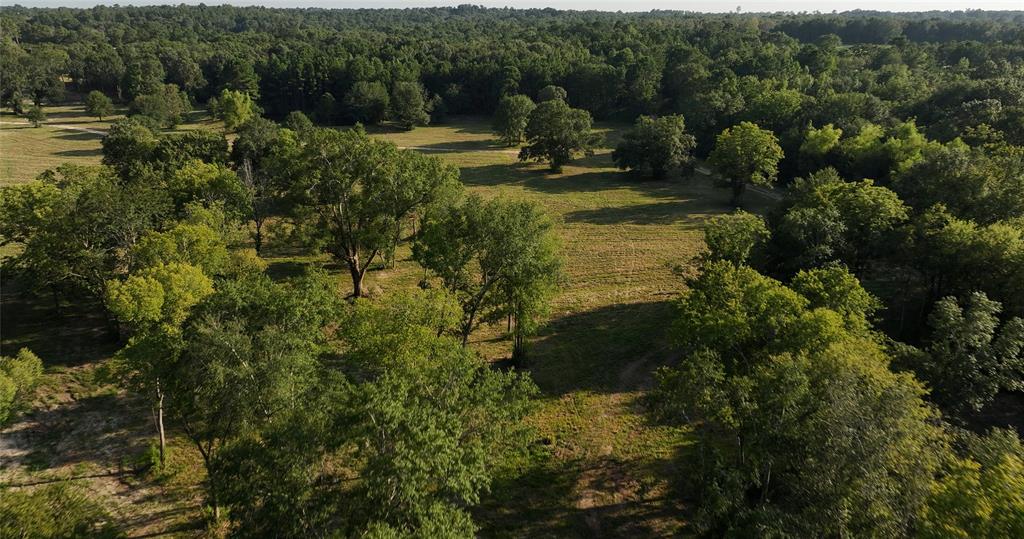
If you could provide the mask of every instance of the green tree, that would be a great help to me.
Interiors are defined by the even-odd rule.
[[[40,105],[32,105],[26,113],[26,117],[34,128],[38,128],[46,119],[46,114]]]
[[[424,97],[424,88],[417,82],[403,82],[395,82],[391,96],[389,114],[393,120],[406,129],[411,129],[415,126],[423,126],[429,124],[430,116],[426,109]]]
[[[352,281],[354,298],[363,295],[363,276],[377,257],[387,252],[396,243],[402,224],[418,210],[458,185],[458,170],[437,158],[399,149],[391,143],[372,139],[360,128],[344,131],[328,129],[314,129],[300,135],[302,147],[292,161],[294,178],[293,191],[297,200],[296,210],[310,240],[348,267]]]
[[[385,118],[389,109],[391,100],[386,87],[379,81],[357,81],[345,96],[344,103],[349,112],[357,122],[373,125],[378,124]]]
[[[980,410],[994,398],[999,391],[1004,389],[1014,391],[1024,388],[1024,320],[1014,317],[1000,325],[999,317],[1002,307],[1000,303],[989,299],[984,293],[976,292],[969,296],[962,307],[954,297],[946,297],[936,303],[929,318],[932,335],[923,355],[919,356],[913,366],[918,375],[932,387],[933,398],[945,408],[957,413]]]
[[[775,181],[778,170],[778,163],[783,157],[783,152],[774,134],[770,131],[764,130],[752,123],[744,122],[726,129],[718,136],[708,161],[732,186],[732,203],[738,206],[747,185],[771,186]]]
[[[541,89],[538,94],[538,103],[556,100],[566,101],[567,97],[567,93],[565,89],[559,86],[553,85],[548,85]]]
[[[674,326],[675,338],[690,351],[679,368],[660,370],[653,400],[658,415],[671,422],[697,424],[697,447],[688,461],[690,487],[700,492],[693,522],[699,532],[718,535],[812,536],[858,534],[903,535],[911,532],[947,450],[936,413],[922,400],[926,390],[908,374],[895,374],[888,369],[888,359],[869,334],[849,330],[842,318],[864,316],[856,308],[852,314],[835,312],[829,306],[844,308],[862,303],[863,290],[826,273],[800,279],[812,300],[748,268],[723,262],[705,264],[701,275],[690,280]]]
[[[192,308],[214,292],[212,280],[199,268],[185,263],[174,262],[167,264],[160,263],[135,272],[123,281],[113,280],[108,284],[107,307],[132,335],[115,357],[112,372],[128,386],[149,398],[158,435],[160,464],[164,465],[166,457],[166,437],[164,423],[168,385],[174,379],[173,366],[181,352],[181,327]]]
[[[338,325],[343,362],[359,373],[350,382],[326,375],[293,412],[267,424],[263,430],[227,445],[218,458],[220,473],[233,479],[225,484],[223,500],[231,506],[230,516],[244,535],[319,536],[340,528],[364,537],[472,537],[476,530],[468,511],[492,483],[497,465],[527,449],[528,433],[522,422],[537,390],[525,375],[494,370],[446,333],[460,317],[456,303],[438,291],[422,291],[378,301],[356,300]],[[255,488],[265,495],[251,496]],[[326,460],[339,465],[324,466]]]
[[[525,134],[530,115],[536,107],[532,100],[528,96],[520,94],[502,97],[493,119],[493,129],[501,141],[510,146],[517,145],[525,139]]]
[[[297,411],[312,388],[319,370],[318,356],[325,351],[325,327],[337,312],[338,300],[326,275],[313,274],[288,284],[276,284],[263,275],[221,283],[218,291],[197,308],[180,333],[181,345],[166,382],[171,414],[199,452],[207,469],[207,495],[215,517],[219,516],[220,503],[218,495],[224,488],[221,482],[230,479],[219,474],[214,464],[225,445],[243,436],[257,432],[280,416],[288,416]]]
[[[96,116],[101,122],[104,116],[110,116],[113,112],[113,105],[111,100],[103,93],[97,90],[93,90],[86,96],[85,105],[85,111],[92,116]]]
[[[106,295],[107,282],[124,271],[127,266],[127,256],[133,246],[143,234],[161,222],[168,209],[168,202],[161,191],[145,185],[123,185],[112,171],[104,167],[64,165],[44,174],[37,181],[0,189],[0,239],[4,244],[17,243],[23,246],[18,253],[5,261],[5,269],[22,278],[36,290],[52,292],[59,310],[59,297],[66,292],[74,292],[101,301]]]
[[[179,124],[182,120],[184,115],[191,110],[191,104],[186,94],[178,89],[176,85],[166,84],[155,92],[136,96],[130,104],[129,109],[132,114],[148,118],[160,127],[171,128]]]
[[[692,160],[691,152],[696,144],[694,137],[686,133],[684,118],[680,115],[671,115],[655,118],[648,116],[639,117],[631,130],[627,131],[611,156],[620,169],[632,169],[648,172],[656,179],[664,178],[668,170],[689,164]]]
[[[551,171],[558,173],[577,153],[590,153],[600,137],[592,131],[592,121],[589,113],[583,110],[570,108],[563,100],[556,99],[541,102],[531,114],[525,133],[528,144],[521,149],[518,159],[523,160],[549,161]]]
[[[414,258],[440,278],[444,287],[461,302],[463,314],[459,331],[463,345],[468,342],[469,334],[481,323],[508,319],[514,338],[513,358],[520,359],[525,352],[524,339],[535,326],[538,315],[542,314],[560,278],[561,263],[551,221],[534,204],[497,199],[486,202],[475,196],[470,196],[454,207],[444,206],[427,215],[413,251]]]
[[[785,267],[799,268],[840,262],[859,272],[869,261],[879,259],[895,242],[891,241],[898,226],[906,222],[909,210],[896,193],[869,180],[845,182],[834,169],[828,168],[814,173],[803,179],[795,180],[788,192],[785,212],[775,227],[776,255]]]
[[[214,113],[218,118],[224,121],[225,127],[228,131],[235,131],[242,125],[257,114],[257,107],[250,96],[246,93],[225,88],[218,97]]]
[[[757,215],[738,210],[733,213],[714,217],[708,220],[704,228],[704,238],[708,251],[706,256],[707,260],[725,260],[738,265],[746,264],[752,256],[757,256],[770,238],[770,233],[763,218]]]
[[[1020,494],[1024,489],[1024,449],[1015,431],[996,429],[984,437],[976,437],[968,443],[967,455],[962,458],[954,458],[943,475],[932,488],[928,504],[920,520],[917,537],[935,539],[951,537],[1015,537],[1024,533],[1024,499]]]

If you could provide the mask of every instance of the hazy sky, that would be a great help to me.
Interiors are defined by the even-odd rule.
[[[825,12],[858,9],[898,11],[954,10],[973,9],[1000,10],[1024,10],[1024,0],[778,0],[730,0],[726,1],[704,0],[379,0],[330,0],[319,2],[308,0],[208,0],[204,2],[184,0],[142,1],[122,0],[115,2],[87,0],[0,0],[0,5],[91,7],[98,4],[190,4],[205,3],[209,5],[229,4],[242,5],[262,5],[274,7],[384,7],[393,8],[472,4],[496,7],[580,9],[585,10],[593,9],[613,11],[645,11],[653,9],[667,9],[697,11],[732,11],[739,5],[744,12],[761,11],[818,11]]]

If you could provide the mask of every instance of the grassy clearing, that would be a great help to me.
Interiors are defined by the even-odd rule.
[[[467,189],[487,197],[501,196],[536,201],[556,220],[566,259],[564,288],[554,302],[549,322],[533,339],[527,367],[544,393],[530,421],[538,433],[527,457],[507,465],[475,514],[485,537],[668,536],[685,529],[685,509],[672,502],[667,479],[677,474],[671,456],[689,445],[688,430],[651,425],[646,420],[642,402],[654,369],[675,360],[665,329],[672,315],[671,301],[683,287],[672,267],[689,262],[701,250],[700,225],[707,216],[730,210],[728,190],[714,188],[705,177],[674,178],[661,182],[642,181],[613,168],[608,147],[575,162],[559,174],[550,174],[543,165],[518,163],[515,150],[494,143],[485,118],[456,118],[446,125],[403,131],[377,127],[370,132],[400,146],[431,152],[459,166]],[[199,476],[189,450],[182,446],[178,473],[169,481],[141,481],[135,490],[157,489],[156,505],[135,507],[133,495],[115,492],[111,495],[130,531],[174,528],[198,514],[194,489]],[[46,318],[46,305],[30,306],[39,312],[15,332],[5,326],[3,347],[36,346],[49,365],[92,365],[109,356],[113,349],[92,350],[87,343],[104,341],[68,320],[56,334]],[[404,245],[398,252],[395,268],[376,268],[367,275],[367,288],[379,296],[414,286],[425,275]],[[267,250],[272,276],[296,275],[307,264],[323,265],[336,274],[341,292],[350,287],[346,273],[323,256],[311,256],[280,242]],[[113,417],[130,412],[134,422],[116,432],[144,438],[149,435],[144,412],[117,393],[96,400],[73,398]],[[511,348],[502,327],[491,327],[474,334],[472,346],[490,360],[507,358]],[[50,152],[36,158],[52,166],[67,159],[55,152],[67,150],[66,132],[42,128],[35,130]],[[104,452],[129,457],[142,451],[141,446],[123,447],[110,431],[95,426]],[[58,396],[72,385],[60,370],[51,367],[54,382],[41,393]],[[39,477],[53,472],[53,460],[38,458],[39,465],[27,477]],[[764,210],[772,201],[749,192],[749,209]],[[611,145],[624,126],[599,125]],[[26,306],[4,300],[4,320]],[[82,140],[80,150],[99,150],[99,139]],[[214,122],[200,120],[182,128],[218,128]],[[132,522],[164,513],[170,516],[140,526]],[[49,459],[75,448],[58,443]],[[33,176],[26,171],[16,179],[4,172],[6,182]]]

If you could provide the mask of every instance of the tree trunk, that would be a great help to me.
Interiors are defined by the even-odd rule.
[[[165,464],[166,438],[163,418],[164,412],[164,395],[157,381],[157,402],[156,423],[159,439],[159,457],[161,468],[163,468]]]
[[[362,287],[364,274],[360,269],[358,263],[358,259],[349,260],[348,264],[353,286],[352,297],[355,298],[363,297],[363,291]]]
[[[741,206],[741,200],[746,188],[746,182],[742,181],[736,181],[734,180],[732,184],[732,195],[731,204],[737,208]]]
[[[255,220],[254,247],[256,252],[258,256],[261,256],[262,254],[261,250],[263,241],[262,230],[263,221],[260,219]]]

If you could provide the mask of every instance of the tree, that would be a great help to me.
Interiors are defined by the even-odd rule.
[[[207,469],[207,495],[216,519],[219,514],[223,478],[215,465],[223,446],[259,430],[282,416],[290,416],[301,406],[319,373],[318,356],[326,350],[324,329],[337,313],[338,301],[325,275],[311,274],[289,284],[275,284],[267,276],[259,275],[221,283],[219,290],[202,304],[184,325],[180,334],[181,345],[166,382],[170,412],[199,452]]]
[[[1004,389],[1014,391],[1024,388],[1024,320],[1014,317],[1000,325],[999,316],[1003,305],[989,299],[984,293],[976,292],[969,296],[962,307],[954,297],[946,297],[936,303],[929,318],[932,334],[924,353],[917,356],[912,367],[931,388],[933,398],[945,408],[956,413],[980,410],[994,398],[999,391]]]
[[[517,145],[525,139],[525,133],[529,118],[536,106],[528,96],[519,94],[503,97],[498,106],[493,119],[493,130],[499,136],[500,140],[509,146]]]
[[[264,230],[266,222],[272,213],[278,209],[279,201],[279,194],[285,190],[276,180],[281,174],[284,159],[280,157],[288,152],[288,147],[294,140],[294,135],[283,133],[280,127],[272,121],[257,116],[242,125],[232,146],[232,160],[244,190],[248,217],[253,223],[253,240],[257,255],[261,252],[264,241]]]
[[[46,119],[46,114],[40,105],[32,105],[26,113],[26,117],[34,128],[38,128]]]
[[[213,282],[201,269],[186,263],[174,262],[168,264],[160,263],[134,273],[123,281],[113,280],[108,284],[107,308],[132,334],[124,348],[116,354],[113,370],[129,387],[150,398],[155,427],[158,435],[160,465],[165,464],[166,440],[164,424],[168,384],[173,378],[173,366],[181,352],[181,327],[192,308],[213,293]]]
[[[373,125],[378,124],[385,118],[390,106],[390,97],[385,86],[380,81],[357,81],[345,96],[344,104],[356,122]]]
[[[495,371],[446,333],[459,318],[458,306],[440,291],[421,291],[377,301],[356,300],[346,311],[338,328],[342,363],[361,373],[349,381],[329,374],[318,378],[314,390],[307,392],[298,405],[261,429],[226,446],[218,456],[215,474],[233,479],[224,482],[223,499],[231,508],[230,515],[243,535],[321,536],[341,528],[366,537],[472,537],[476,529],[468,512],[492,482],[497,465],[527,449],[528,437],[522,422],[537,391],[528,378],[518,373]],[[339,465],[324,467],[325,460]]]
[[[437,158],[399,149],[390,143],[371,138],[359,127],[346,131],[318,128],[300,134],[301,148],[292,160],[294,182],[292,190],[296,196],[299,219],[312,242],[348,266],[352,280],[354,297],[363,296],[363,276],[375,259],[389,250],[398,239],[396,232],[413,213],[458,185],[458,170]]]
[[[1024,500],[1019,496],[1024,487],[1024,449],[1016,432],[1012,430],[995,429],[983,437],[971,437],[967,444],[967,454],[962,458],[953,458],[942,476],[933,487],[925,511],[920,520],[918,537],[933,539],[952,537],[1014,537],[1024,533]]]
[[[947,450],[936,413],[922,400],[926,390],[908,374],[895,374],[888,369],[888,359],[870,335],[842,319],[863,318],[863,290],[835,271],[801,278],[800,286],[813,300],[748,268],[725,262],[708,262],[698,277],[690,279],[674,327],[675,337],[689,352],[680,367],[660,370],[653,401],[657,415],[670,422],[697,424],[697,448],[687,460],[694,488],[701,492],[694,520],[698,531],[713,535],[823,536],[854,534],[905,535],[911,531]],[[831,306],[847,309],[847,313],[832,311]]]
[[[692,162],[691,153],[696,143],[694,137],[685,132],[685,123],[682,115],[670,115],[656,118],[645,116],[639,117],[631,130],[627,131],[613,153],[612,158],[620,169],[633,169],[649,173],[656,179],[663,179],[668,171]]]
[[[769,186],[775,181],[778,170],[778,163],[784,157],[774,133],[760,128],[754,123],[743,122],[733,127],[725,129],[718,137],[708,161],[732,185],[732,205],[739,205],[747,184]]]
[[[217,117],[224,121],[225,127],[228,131],[235,131],[242,125],[257,114],[257,108],[251,97],[247,93],[231,90],[225,88],[221,93],[216,103],[216,110],[213,111]]]
[[[390,103],[390,117],[405,129],[411,129],[415,126],[427,125],[431,119],[425,108],[424,90],[418,82],[403,82],[395,82],[392,92]]]
[[[166,128],[172,128],[181,122],[184,115],[191,110],[191,105],[187,95],[172,84],[166,84],[155,92],[137,96],[131,103],[129,108],[131,113],[148,118],[159,126]]]
[[[909,210],[894,192],[869,180],[845,182],[834,169],[828,168],[814,173],[803,179],[796,179],[789,190],[786,203],[788,207],[775,227],[776,255],[783,267],[798,268],[825,265],[834,262],[839,262],[859,272],[869,261],[878,259],[893,243],[892,238],[898,226],[906,222]]]
[[[123,272],[127,266],[127,255],[141,236],[162,221],[168,210],[168,202],[163,192],[146,185],[124,185],[109,168],[64,165],[44,174],[37,181],[0,189],[0,237],[5,244],[18,242],[22,247],[18,254],[5,261],[5,269],[22,278],[35,289],[52,293],[58,310],[61,293],[69,292],[83,294],[90,299],[101,300],[105,297],[108,281]]]
[[[538,103],[556,100],[566,101],[567,97],[567,93],[565,89],[559,86],[549,85],[541,89],[538,94]]]
[[[111,100],[103,93],[97,90],[92,90],[87,96],[85,102],[85,109],[88,114],[97,117],[102,121],[103,117],[113,114],[113,105]]]
[[[562,166],[569,162],[577,153],[590,153],[600,137],[591,130],[592,121],[589,113],[583,110],[570,108],[563,100],[555,99],[540,103],[531,114],[525,133],[528,144],[520,150],[519,159],[523,161],[531,160],[548,161],[552,172],[561,173]]]
[[[704,228],[704,237],[708,252],[706,258],[710,260],[725,260],[738,265],[746,264],[752,255],[756,255],[765,245],[770,237],[770,233],[763,218],[757,215],[738,210],[731,214],[717,216],[709,219]]]
[[[127,98],[133,99],[139,96],[158,93],[165,82],[165,72],[162,65],[157,57],[151,54],[146,54],[132,58],[126,62],[123,86]]]
[[[461,302],[463,314],[459,332],[463,345],[467,344],[470,333],[482,322],[494,322],[507,318],[514,327],[513,358],[520,359],[525,352],[524,339],[533,328],[538,315],[542,314],[553,291],[559,282],[561,262],[553,235],[553,225],[534,204],[497,199],[488,202],[471,195],[458,205],[441,207],[424,218],[421,232],[413,248],[413,257],[442,280],[442,285]]]
[[[190,204],[214,205],[220,203],[228,213],[237,218],[249,214],[249,201],[245,186],[235,172],[223,164],[210,164],[196,159],[185,162],[182,167],[171,174],[167,180],[167,188],[180,214]]]

